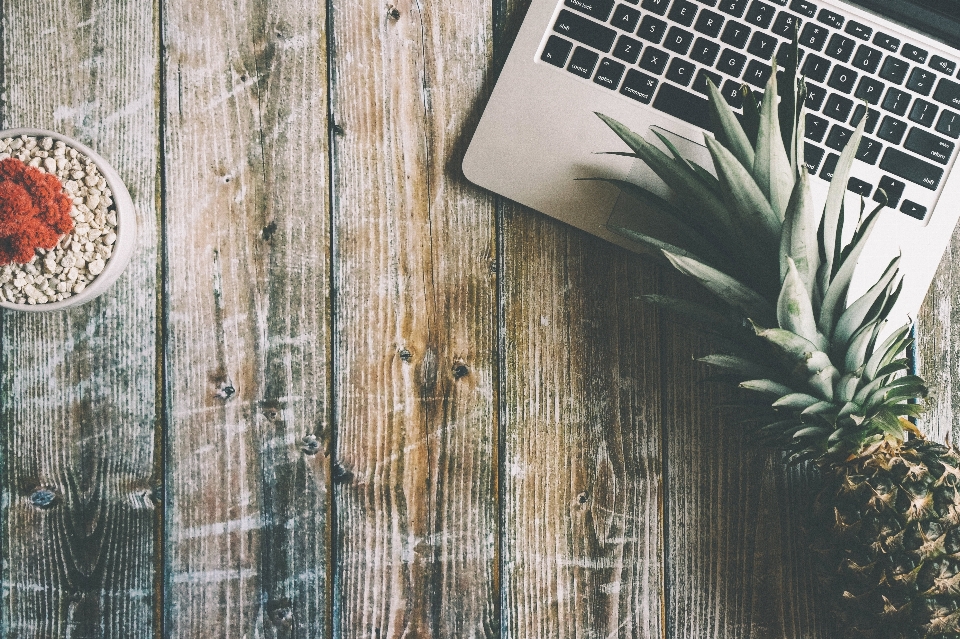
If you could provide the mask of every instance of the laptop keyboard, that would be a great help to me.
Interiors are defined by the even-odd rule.
[[[799,28],[800,70],[807,82],[804,160],[811,174],[829,181],[854,128],[866,116],[866,130],[848,186],[851,191],[877,200],[880,187],[887,193],[889,206],[922,221],[933,208],[956,153],[960,129],[960,84],[955,77],[958,65],[955,57],[907,42],[901,31],[886,30],[835,7],[804,0],[562,0],[540,49],[540,60],[599,86],[707,130],[711,120],[706,78],[710,78],[730,105],[741,111],[743,82],[762,92],[769,78],[771,58],[787,59],[795,28]]]

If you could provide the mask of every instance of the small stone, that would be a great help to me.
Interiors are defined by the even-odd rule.
[[[45,169],[49,172],[54,173],[57,169],[57,165],[56,161],[52,158],[46,157],[43,162]]]
[[[73,288],[73,293],[77,294],[82,292],[86,287],[86,282],[82,281],[78,282],[77,282]]]
[[[87,265],[87,271],[93,275],[98,275],[104,270],[105,264],[101,259],[97,258],[92,261]]]

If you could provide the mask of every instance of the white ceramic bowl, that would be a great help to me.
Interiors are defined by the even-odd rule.
[[[119,278],[129,262],[134,252],[137,234],[135,209],[131,197],[119,175],[112,166],[98,154],[88,147],[66,136],[52,131],[20,128],[21,129],[0,130],[0,139],[16,137],[26,135],[40,138],[47,137],[62,141],[87,157],[95,163],[106,180],[112,193],[113,205],[117,213],[117,237],[112,254],[106,262],[104,270],[81,292],[61,301],[37,304],[20,304],[0,301],[0,308],[32,312],[53,311],[76,306],[87,302],[102,294]]]

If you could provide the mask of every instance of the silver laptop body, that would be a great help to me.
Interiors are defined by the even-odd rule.
[[[642,248],[609,229],[633,202],[605,182],[576,180],[585,177],[627,178],[668,196],[668,191],[640,161],[597,152],[628,150],[594,113],[610,115],[659,144],[650,129],[657,128],[685,152],[699,157],[702,166],[712,165],[702,144],[707,105],[703,90],[707,73],[729,95],[744,81],[762,87],[761,67],[771,66],[764,52],[787,43],[785,24],[797,19],[803,56],[799,67],[820,97],[807,102],[807,162],[812,175],[825,176],[858,118],[868,115],[866,144],[854,167],[846,210],[859,212],[863,196],[869,208],[878,187],[896,192],[895,207],[885,210],[860,263],[850,296],[864,292],[898,253],[903,257],[904,289],[891,316],[890,328],[916,316],[960,216],[960,171],[952,172],[960,144],[960,50],[860,7],[834,1],[771,0],[533,0],[464,159],[465,177],[478,185],[634,251]],[[825,200],[828,181],[813,178],[814,191]],[[856,215],[847,215],[850,234]]]

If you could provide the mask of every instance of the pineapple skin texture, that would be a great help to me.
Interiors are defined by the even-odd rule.
[[[840,465],[821,468],[824,486],[815,500],[811,532],[818,572],[831,590],[844,637],[868,639],[943,639],[960,637],[960,453],[956,449],[916,438],[901,445],[884,444],[875,451]]]

